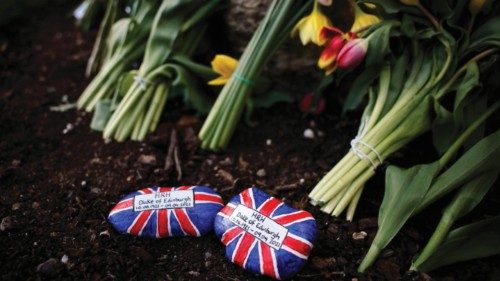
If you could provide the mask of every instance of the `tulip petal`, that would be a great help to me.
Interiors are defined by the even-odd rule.
[[[345,42],[342,36],[338,35],[328,42],[328,43],[325,48],[322,52],[318,61],[318,67],[322,69],[326,68],[334,62],[337,58],[339,54],[339,53],[345,44]]]
[[[353,68],[360,64],[363,60],[366,54],[368,47],[368,41],[362,38],[358,38],[350,41],[343,47],[339,53],[338,58],[338,67],[342,69]]]
[[[331,39],[336,36],[342,34],[342,31],[339,29],[335,27],[331,26],[324,26],[321,28],[320,35],[321,39],[323,40],[327,40]]]
[[[314,18],[312,22],[313,26],[313,39],[314,37],[313,43],[320,46],[326,43],[327,40],[321,36],[321,31],[323,27],[327,27],[331,26],[331,23],[329,19],[322,14],[320,13],[319,13],[312,17]]]

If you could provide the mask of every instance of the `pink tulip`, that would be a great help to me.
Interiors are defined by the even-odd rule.
[[[357,38],[346,43],[340,51],[338,58],[338,68],[343,69],[353,68],[360,64],[364,59],[366,55],[368,48],[368,41],[363,38]]]

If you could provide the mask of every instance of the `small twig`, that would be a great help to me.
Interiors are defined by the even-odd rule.
[[[222,169],[219,169],[216,174],[217,176],[226,182],[234,185],[234,177],[228,172]]]
[[[170,142],[167,156],[165,160],[165,164],[164,169],[165,171],[170,172],[174,166],[175,164],[175,167],[177,175],[177,179],[179,182],[182,178],[182,165],[181,161],[179,148],[176,129],[174,128],[171,133]]]
[[[176,144],[174,151],[174,157],[176,169],[177,175],[177,179],[179,182],[182,178],[182,168],[181,161],[179,153],[179,148]]]
[[[177,145],[177,133],[175,129],[172,129],[170,140],[170,142],[167,155],[165,162],[164,170],[169,171],[173,168],[175,161],[174,156],[175,158],[174,152],[175,154],[175,148]]]
[[[278,186],[273,189],[277,192],[292,191],[300,187],[299,186],[297,183],[292,183],[294,184],[290,184]]]
[[[78,206],[83,210],[85,209],[85,208],[81,202],[81,200],[77,195],[75,198],[75,202],[76,201]]]

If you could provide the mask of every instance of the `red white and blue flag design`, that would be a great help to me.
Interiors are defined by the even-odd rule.
[[[269,276],[276,279],[286,279],[297,273],[305,263],[310,253],[317,234],[316,221],[308,212],[292,208],[281,201],[270,196],[258,188],[252,187],[233,197],[230,201],[217,215],[215,222],[215,233],[226,247],[226,257],[234,263],[252,272]],[[281,236],[279,243],[271,244],[265,242],[274,231],[266,228],[266,224],[276,229],[275,237]],[[234,221],[236,216],[253,224],[252,228]],[[260,224],[251,221],[251,217],[257,217],[261,215],[265,217]],[[241,213],[235,215],[240,209],[251,215],[246,216]],[[259,237],[260,233],[267,231],[269,237],[263,236]]]
[[[129,194],[123,197],[114,207],[110,212],[108,216],[108,220],[119,233],[154,238],[160,238],[172,236],[200,236],[210,232],[213,228],[215,215],[220,211],[223,206],[222,198],[213,190],[209,187],[201,186],[163,187],[158,187],[154,186],[149,188],[145,188]],[[173,194],[175,191],[183,191],[191,194],[188,199],[192,200],[190,207],[174,208],[166,208],[163,206],[158,207],[146,205],[144,209],[137,210],[137,197],[149,195],[161,197],[159,195]]]

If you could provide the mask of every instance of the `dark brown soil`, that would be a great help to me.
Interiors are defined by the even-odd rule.
[[[7,43],[7,49],[0,54],[0,219],[10,216],[11,227],[0,233],[0,280],[74,279],[79,280],[262,280],[225,260],[222,244],[212,235],[200,238],[142,239],[117,234],[106,221],[107,213],[121,195],[149,184],[172,185],[207,184],[219,190],[225,200],[254,183],[291,204],[311,211],[318,221],[319,237],[308,263],[293,280],[416,280],[424,278],[405,273],[413,256],[421,249],[439,216],[439,210],[432,210],[410,223],[388,248],[376,264],[364,275],[357,274],[356,269],[376,230],[376,217],[383,190],[381,173],[370,182],[362,199],[355,222],[351,223],[325,215],[307,203],[307,193],[323,174],[347,151],[350,138],[355,134],[359,113],[341,119],[335,97],[331,99],[327,115],[304,119],[294,104],[281,105],[255,114],[256,127],[239,126],[228,151],[220,154],[197,151],[195,135],[201,124],[182,109],[180,101],[172,101],[157,132],[149,137],[146,142],[104,143],[100,134],[89,130],[90,115],[79,111],[54,112],[48,108],[61,103],[62,96],[67,95],[70,102],[74,102],[89,81],[83,75],[95,33],[83,33],[74,26],[69,14],[72,5],[54,6],[36,11],[3,28],[0,40]],[[444,268],[428,275],[438,280],[500,280],[499,257],[471,261]],[[163,170],[171,129],[175,127],[179,130],[183,175],[181,181],[176,180],[177,175]],[[498,212],[498,192],[486,199],[480,211],[492,213]],[[301,137],[307,127],[326,136],[309,140]],[[429,153],[416,149],[408,152],[417,159],[425,159]],[[156,163],[143,164],[139,159],[141,155],[153,155]],[[353,233],[365,231],[369,236],[362,240],[353,240]],[[276,187],[297,186],[289,191],[276,192]],[[256,176],[258,169],[265,169],[266,176]],[[59,263],[63,255],[68,257],[67,264]],[[392,161],[402,161],[400,156]],[[425,137],[418,141],[426,143]]]

